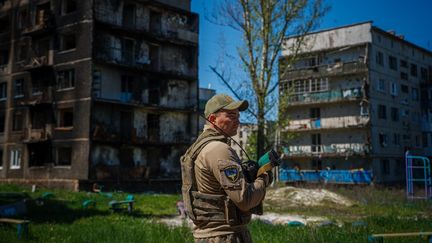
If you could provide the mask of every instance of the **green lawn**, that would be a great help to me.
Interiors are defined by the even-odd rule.
[[[177,242],[192,242],[193,238],[190,230],[186,226],[173,228],[157,223],[158,219],[176,215],[175,202],[180,199],[180,195],[168,195],[134,194],[137,203],[133,214],[109,212],[108,202],[114,199],[119,200],[126,198],[127,193],[115,193],[112,199],[99,194],[83,192],[74,193],[60,190],[48,190],[40,189],[35,193],[31,193],[29,187],[24,187],[8,185],[0,185],[0,192],[27,192],[33,199],[39,197],[45,192],[49,191],[54,193],[55,197],[49,200],[43,206],[38,206],[34,203],[29,204],[29,214],[23,218],[31,220],[28,242]],[[417,201],[409,202],[405,200],[403,190],[370,187],[340,188],[335,187],[328,189],[347,197],[357,202],[353,207],[345,208],[330,204],[324,207],[290,208],[281,206],[275,207],[269,204],[264,210],[268,212],[288,213],[315,216],[324,216],[333,221],[339,223],[339,225],[319,227],[315,226],[293,227],[282,225],[272,226],[259,221],[253,221],[249,226],[254,242],[367,242],[367,236],[372,233],[432,231],[432,202]],[[0,242],[20,242],[17,238],[15,228],[7,225],[0,225]],[[384,242],[426,242],[426,239],[418,237],[408,237]],[[92,209],[83,209],[82,202],[87,199],[92,199],[98,204]],[[355,226],[351,223],[360,221],[363,225]]]

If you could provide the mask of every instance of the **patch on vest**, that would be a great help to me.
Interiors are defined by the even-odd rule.
[[[225,175],[232,183],[236,182],[239,178],[239,170],[237,166],[233,165],[234,166],[229,166],[223,169]]]

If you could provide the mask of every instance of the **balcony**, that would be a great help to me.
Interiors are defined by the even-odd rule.
[[[50,140],[52,137],[53,132],[52,129],[52,125],[50,124],[46,124],[44,128],[39,129],[25,128],[23,135],[22,140],[24,143],[33,143]]]
[[[337,102],[346,101],[358,100],[362,98],[363,94],[360,88],[354,88],[350,89],[338,90],[324,91],[326,92],[308,93],[291,95],[288,97],[289,101],[288,106],[306,105],[326,103],[333,103]]]
[[[338,156],[357,155],[366,155],[370,153],[370,146],[366,144],[358,143],[346,143],[344,144],[317,145],[302,145],[288,146],[284,147],[284,152],[285,156],[292,157],[303,157],[318,156],[320,155],[336,157]]]
[[[312,119],[292,120],[286,130],[292,132],[313,131],[327,129],[332,129],[355,128],[363,128],[368,126],[370,120],[369,116],[346,116],[342,117],[322,118],[316,119]]]
[[[322,77],[337,76],[354,74],[367,72],[367,66],[364,62],[354,62],[338,63],[330,65],[325,65],[303,68],[299,69],[287,70],[284,75],[281,74],[281,80],[293,80],[309,78],[316,77]]]
[[[190,98],[188,102],[184,102],[188,105],[181,106],[177,103],[175,104],[171,103],[167,104],[163,104],[153,103],[146,100],[135,99],[132,95],[132,93],[127,93],[123,92],[121,96],[120,100],[116,100],[103,98],[95,98],[95,101],[101,103],[108,103],[122,105],[128,105],[135,106],[141,108],[145,108],[146,110],[163,111],[186,112],[194,112],[196,109],[196,100],[191,99]]]

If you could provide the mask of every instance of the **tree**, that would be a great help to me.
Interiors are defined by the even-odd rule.
[[[238,57],[242,67],[246,74],[246,81],[249,85],[244,86],[242,82],[231,81],[225,72],[214,66],[209,67],[233,93],[238,99],[242,99],[241,88],[235,87],[237,85],[253,91],[253,105],[249,111],[257,121],[257,159],[264,153],[264,131],[265,117],[274,109],[278,94],[274,91],[278,88],[277,71],[277,63],[284,41],[285,36],[300,36],[294,44],[288,47],[293,53],[297,53],[304,43],[304,35],[314,29],[327,9],[324,5],[322,0],[222,0],[217,7],[217,11],[213,18],[215,22],[231,27],[241,33],[243,42],[237,47]],[[290,60],[294,60],[297,55],[291,55]]]

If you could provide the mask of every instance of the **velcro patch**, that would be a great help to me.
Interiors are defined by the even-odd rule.
[[[223,169],[223,171],[225,175],[232,183],[236,182],[239,178],[239,170],[237,166],[233,165],[231,166],[229,166]]]

